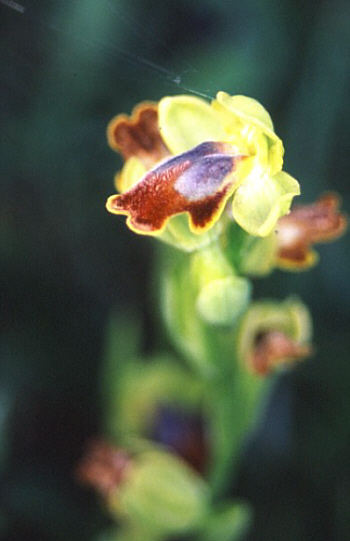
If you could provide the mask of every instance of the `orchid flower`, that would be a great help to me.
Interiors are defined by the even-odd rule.
[[[251,235],[264,237],[273,231],[279,218],[288,213],[293,197],[300,193],[298,182],[282,170],[283,160],[283,144],[275,133],[271,119],[264,107],[254,99],[243,96],[232,96],[220,91],[210,104],[200,98],[183,95],[163,98],[157,105],[148,103],[139,105],[134,111],[131,118],[121,115],[112,120],[108,129],[108,137],[111,147],[121,152],[126,160],[123,170],[117,177],[117,184],[120,194],[111,196],[107,202],[107,208],[111,213],[127,215],[127,225],[138,234],[160,235],[174,225],[173,218],[184,213],[188,214],[189,234],[202,234],[210,230],[220,219],[226,206],[236,222]]]

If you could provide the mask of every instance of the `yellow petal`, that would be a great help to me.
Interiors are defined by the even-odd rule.
[[[276,225],[278,218],[288,212],[292,200],[295,195],[299,195],[300,191],[299,185],[297,181],[285,172],[281,172],[273,177],[271,177],[264,173],[260,174],[253,171],[251,175],[238,187],[234,195],[232,207],[233,216],[239,225],[251,235],[264,237],[270,234]]]
[[[261,128],[263,132],[273,139],[278,138],[274,131],[273,124],[270,115],[262,105],[256,100],[252,98],[240,95],[231,96],[223,91],[217,93],[217,102],[213,102],[213,108],[216,109],[218,103],[243,121],[253,124]]]
[[[115,185],[119,192],[123,193],[128,190],[141,179],[142,179],[146,172],[146,169],[139,158],[135,157],[130,157],[126,162],[121,172],[115,176]]]
[[[158,106],[159,122],[159,127],[162,138],[169,149],[174,154],[180,154],[187,151],[205,141],[225,141],[225,131],[222,125],[219,117],[209,104],[199,98],[191,96],[179,95],[181,96],[167,97],[161,99]]]
[[[255,99],[240,95],[234,96],[230,96],[224,92],[217,93],[217,99],[212,102],[213,109],[218,113],[227,133],[228,139],[236,144],[240,152],[248,152],[250,155],[257,154],[259,160],[265,161],[265,155],[270,174],[273,175],[282,170],[284,150],[283,145],[281,140],[274,131],[273,124],[270,116],[264,107]]]

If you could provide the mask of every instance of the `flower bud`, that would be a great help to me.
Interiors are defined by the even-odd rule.
[[[237,318],[245,309],[250,299],[251,287],[249,281],[244,278],[236,276],[228,276],[228,277],[212,280],[202,288],[197,298],[196,305],[197,310],[200,315],[206,322],[210,324],[223,326],[232,325]]]
[[[220,248],[216,245],[210,245],[206,250],[202,250],[193,254],[191,269],[193,278],[197,283],[198,292],[196,300],[196,308],[198,313],[205,322],[214,325],[228,326],[232,325],[237,318],[245,310],[250,299],[251,287],[247,279],[235,275],[232,267],[227,261]]]
[[[254,303],[248,310],[241,322],[237,342],[239,359],[249,368],[256,373],[266,374],[277,367],[285,366],[307,357],[311,352],[309,341],[311,337],[312,327],[310,316],[306,307],[294,297],[282,303],[274,301],[265,301]]]
[[[208,511],[209,495],[209,490],[205,482],[179,458],[164,451],[158,450],[153,450],[140,453],[134,460],[128,471],[123,483],[116,492],[110,495],[109,504],[111,511],[120,519],[127,522],[142,526],[146,531],[153,532],[155,536],[176,534],[192,530],[198,527]]]

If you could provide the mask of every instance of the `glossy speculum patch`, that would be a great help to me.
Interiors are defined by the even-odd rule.
[[[235,172],[237,164],[245,156],[234,154],[234,148],[222,143],[214,142],[205,142],[187,152],[169,159],[163,162],[151,170],[136,184],[128,191],[120,195],[113,196],[108,199],[107,208],[112,213],[128,215],[127,223],[131,229],[146,234],[156,234],[162,232],[169,218],[177,214],[185,212],[189,214],[190,230],[199,233],[207,230],[220,215],[228,198],[232,194],[236,183]]]

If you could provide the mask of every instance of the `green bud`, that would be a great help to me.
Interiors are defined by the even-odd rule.
[[[117,518],[153,533],[155,538],[189,531],[198,528],[208,512],[209,498],[209,490],[203,479],[198,475],[180,459],[164,451],[158,450],[153,450],[142,453],[134,459],[134,461],[126,473],[123,483],[110,497],[110,508]]]
[[[233,267],[228,261],[217,243],[213,243],[207,247],[190,254],[181,253],[170,250],[164,252],[160,265],[161,294],[163,315],[170,335],[176,345],[182,353],[202,374],[213,375],[221,365],[221,361],[225,356],[218,355],[218,349],[227,338],[226,327],[233,327],[237,319],[247,307],[250,296],[250,285],[247,280],[236,275]],[[217,326],[222,326],[225,335],[217,335]]]
[[[246,308],[250,299],[251,287],[249,281],[244,278],[236,276],[228,276],[228,277],[212,280],[201,289],[196,302],[196,308],[201,317],[209,324],[226,326],[227,325],[232,325],[237,318]]]
[[[244,278],[236,276],[233,268],[228,262],[221,249],[216,243],[204,249],[193,254],[191,269],[193,280],[198,291],[196,301],[196,308],[198,313],[205,322],[210,324],[228,326],[233,324],[238,316],[245,310],[250,298],[251,287],[249,282]]]

